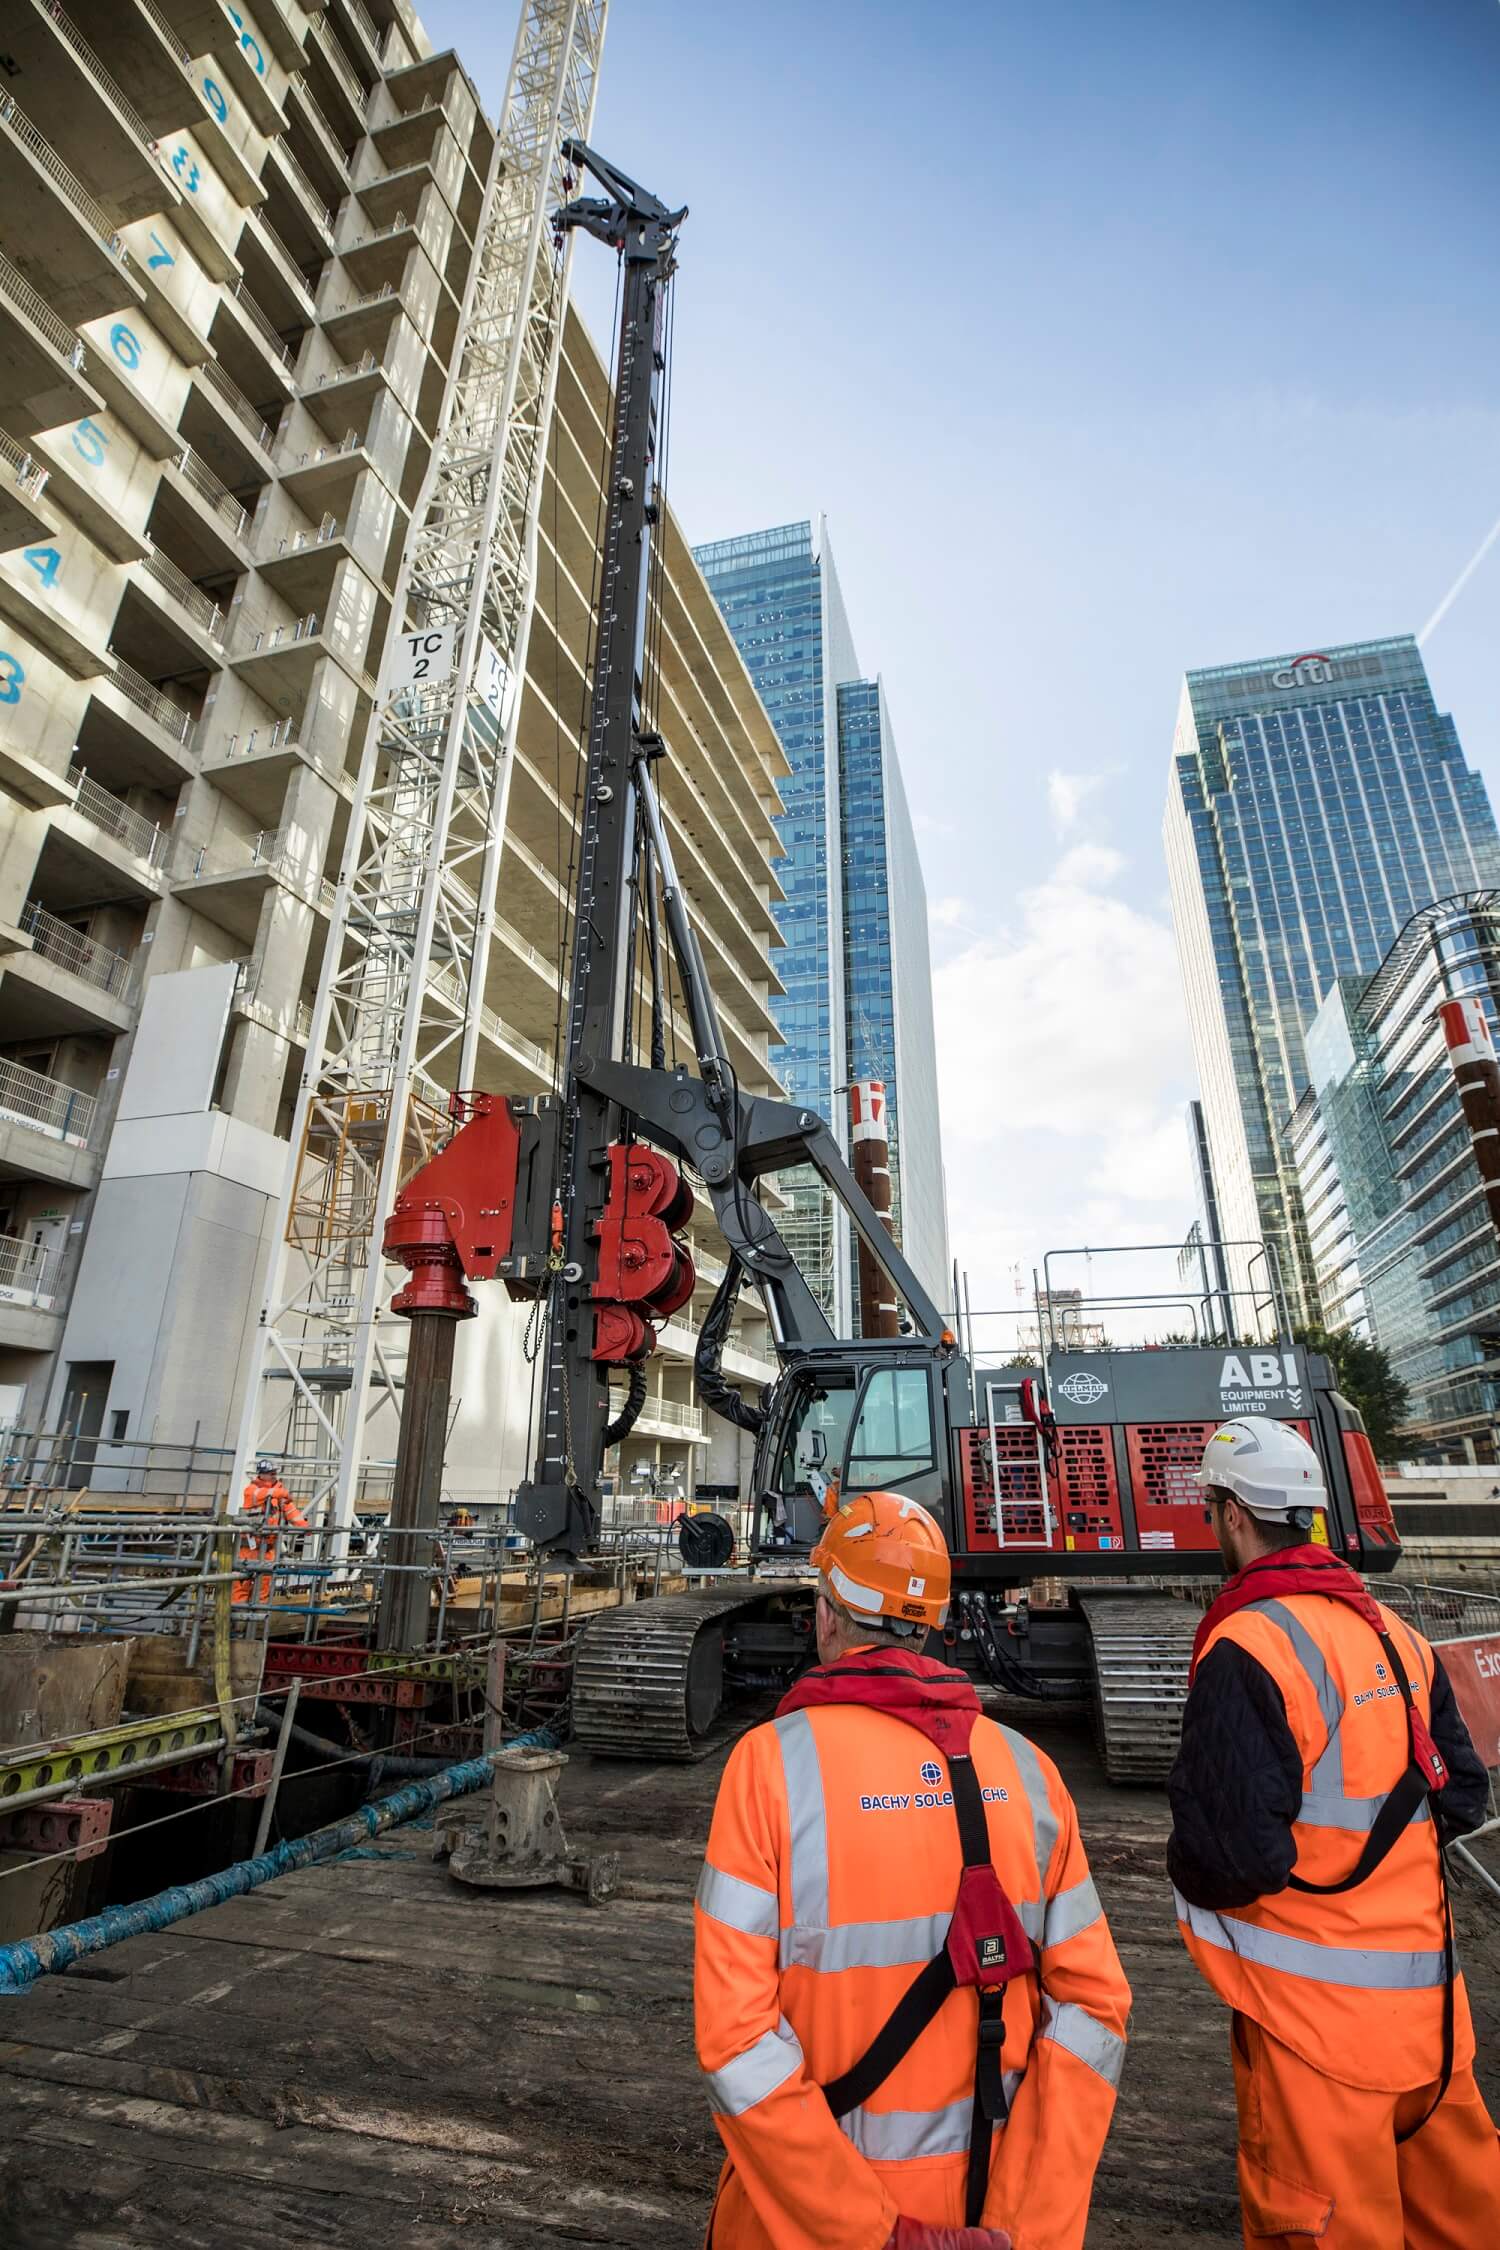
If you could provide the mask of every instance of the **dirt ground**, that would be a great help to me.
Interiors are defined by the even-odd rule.
[[[557,1893],[508,1898],[462,1891],[430,1856],[431,1834],[411,1829],[95,1960],[0,2004],[0,2240],[13,2250],[289,2250],[324,2244],[367,2250],[555,2250],[586,2243],[626,2250],[695,2250],[718,2156],[691,2049],[691,1900],[720,1761],[662,1770],[580,1759],[564,1778],[574,1842],[622,1852],[626,1894],[600,1911]],[[1238,2243],[1227,2019],[1194,1976],[1174,1930],[1164,1876],[1165,1798],[1106,1785],[1082,1721],[1053,1717],[1031,1727],[1073,1786],[1098,1881],[1135,1993],[1132,2042],[1117,2119],[1099,2176],[1088,2250],[1194,2250]],[[1467,1885],[1457,1905],[1487,2093],[1500,2109],[1500,1904]]]

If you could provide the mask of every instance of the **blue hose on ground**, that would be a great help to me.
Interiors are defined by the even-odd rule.
[[[156,1932],[296,1870],[318,1863],[429,1810],[445,1800],[480,1788],[490,1779],[493,1754],[455,1764],[429,1779],[416,1781],[336,1822],[189,1884],[174,1886],[133,1904],[110,1907],[95,1916],[0,1948],[0,1995],[23,1991],[42,1976],[60,1971],[127,1938]],[[554,1739],[545,1729],[514,1738],[505,1748],[553,1746]]]

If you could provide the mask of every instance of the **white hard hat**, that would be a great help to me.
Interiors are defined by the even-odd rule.
[[[1312,1510],[1328,1505],[1321,1464],[1310,1443],[1289,1424],[1269,1417],[1249,1416],[1225,1422],[1208,1441],[1197,1480],[1202,1487],[1227,1490],[1256,1517],[1295,1521],[1303,1511],[1310,1525]]]

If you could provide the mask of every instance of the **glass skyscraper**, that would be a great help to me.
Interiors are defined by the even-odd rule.
[[[1466,1123],[1438,1014],[1439,1003],[1459,997],[1478,1003],[1493,1038],[1500,1027],[1500,893],[1480,892],[1442,901],[1411,918],[1373,979],[1339,978],[1306,1036],[1310,1083],[1285,1133],[1302,1191],[1325,1320],[1355,1326],[1381,1343],[1409,1393],[1405,1427],[1411,1448],[1494,1462],[1500,1413],[1500,1249],[1470,1126]]]
[[[880,1076],[886,1083],[898,1239],[937,1303],[948,1302],[946,1211],[941,1161],[925,889],[880,682],[861,675],[824,522],[820,518],[700,545],[694,552],[786,751],[792,770],[782,785],[784,812],[778,823],[785,855],[776,868],[786,896],[777,916],[787,948],[778,965],[786,993],[773,1006],[786,1043],[776,1063],[791,1095],[823,1113],[847,1148],[847,1086],[855,1077]],[[793,1208],[780,1222],[799,1264],[841,1334],[857,1326],[854,1252],[847,1223],[812,1174],[783,1175]]]
[[[1466,766],[1452,719],[1437,710],[1415,640],[1404,637],[1187,673],[1173,748],[1164,830],[1173,912],[1200,1086],[1209,1165],[1225,1239],[1238,1245],[1261,1239],[1275,1246],[1294,1315],[1321,1313],[1316,1271],[1285,1127],[1310,1082],[1305,1037],[1327,993],[1341,977],[1371,978],[1409,918],[1433,901],[1500,881],[1500,843],[1483,781]],[[1241,1245],[1227,1254],[1240,1326],[1251,1327],[1249,1299],[1268,1300],[1265,1265]]]

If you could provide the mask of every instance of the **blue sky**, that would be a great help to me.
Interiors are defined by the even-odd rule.
[[[1422,627],[1500,512],[1496,210],[1500,210],[1500,9],[1495,0],[1147,1],[1034,6],[614,0],[593,138],[665,198],[688,202],[678,295],[671,498],[694,540],[826,511],[863,665],[883,674],[920,837],[933,912],[951,1229],[983,1301],[1002,1306],[1048,1244],[1175,1236],[1190,1214],[1180,1103],[1192,1088],[1158,845],[1167,751],[1184,668]],[[1426,644],[1435,690],[1500,795],[1499,545]],[[515,17],[495,0],[425,0],[429,32],[459,49],[491,108],[502,91]],[[608,255],[583,242],[576,267],[581,304],[602,327],[613,289]]]

